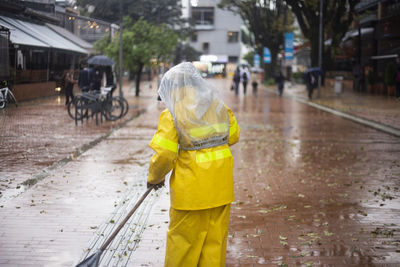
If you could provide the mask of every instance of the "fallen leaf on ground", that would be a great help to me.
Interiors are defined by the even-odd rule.
[[[287,240],[287,237],[279,235],[279,239],[282,240]]]
[[[281,240],[280,243],[285,246],[289,245],[288,244],[288,242],[284,241]]]
[[[326,236],[331,236],[335,234],[326,230],[324,230],[325,237]]]

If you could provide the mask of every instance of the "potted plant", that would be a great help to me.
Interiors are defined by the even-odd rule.
[[[395,82],[396,68],[393,62],[389,62],[386,66],[384,76],[384,80],[387,90],[388,97],[394,95],[395,91]]]

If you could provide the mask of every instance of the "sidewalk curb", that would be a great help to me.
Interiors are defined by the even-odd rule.
[[[324,111],[332,114],[352,121],[363,125],[395,136],[400,138],[400,129],[396,128],[380,123],[370,120],[354,115],[333,109],[334,108],[327,107],[310,101],[302,97],[284,95],[283,97],[291,99],[296,101],[310,106]],[[278,94],[276,91],[268,88],[264,89],[271,93]]]
[[[68,156],[62,159],[43,169],[37,173],[31,176],[32,177],[17,185],[17,188],[20,188],[16,193],[7,197],[7,199],[1,198],[0,199],[1,202],[14,198],[18,196],[51,174],[56,170],[74,159],[95,146],[108,137],[113,133],[118,130],[126,126],[130,122],[144,113],[150,109],[156,104],[154,104],[145,108],[139,109],[132,116],[122,123],[113,128],[99,137],[83,145],[77,149]]]

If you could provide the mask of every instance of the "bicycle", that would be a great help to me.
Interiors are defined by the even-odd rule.
[[[9,100],[13,100],[13,101],[17,108],[18,104],[17,101],[15,97],[11,91],[8,87],[7,81],[3,81],[3,84],[4,86],[0,88],[0,109],[4,109],[9,101]]]
[[[105,87],[101,88],[102,92],[102,95],[105,95],[105,98],[103,100],[103,106],[104,114],[107,120],[115,121],[116,120],[121,118],[126,115],[127,111],[129,107],[128,103],[125,98],[118,96],[114,96],[113,98],[112,94],[116,87],[115,86],[111,86],[109,87]]]
[[[96,125],[97,123],[97,115],[99,112],[102,120],[103,115],[106,120],[114,121],[121,118],[126,115],[129,109],[129,105],[126,99],[122,97],[117,96],[113,97],[112,95],[113,87],[103,87],[100,94],[96,91],[92,91],[84,92],[75,96],[73,100],[69,103],[67,108],[69,116],[77,122],[79,120],[88,119],[91,112],[91,116],[96,115]]]

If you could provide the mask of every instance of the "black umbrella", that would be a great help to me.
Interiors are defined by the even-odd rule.
[[[116,236],[136,210],[141,204],[147,196],[156,185],[152,185],[154,186],[149,187],[129,213],[114,232],[111,235],[96,253],[87,258],[83,261],[79,263],[76,267],[97,267],[99,263],[100,258],[103,252]]]
[[[113,60],[106,56],[102,55],[97,55],[92,57],[87,60],[87,63],[91,65],[111,66],[115,64]]]

